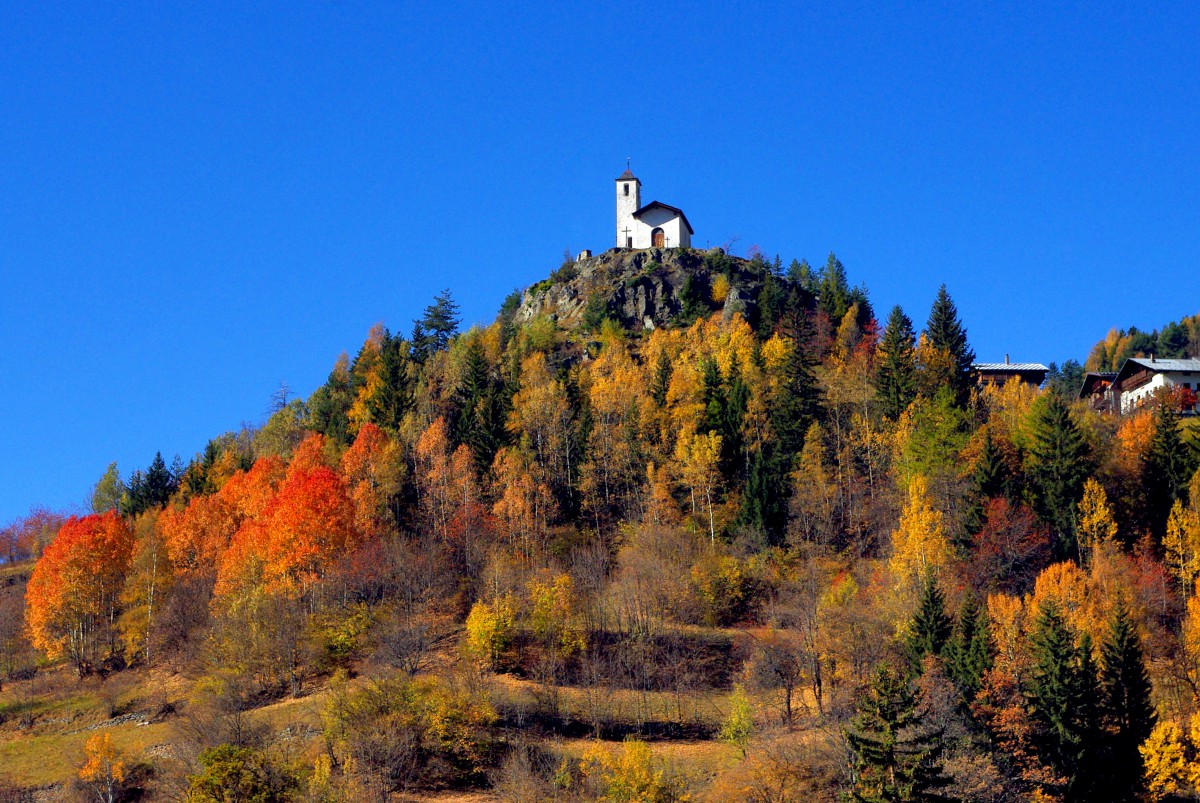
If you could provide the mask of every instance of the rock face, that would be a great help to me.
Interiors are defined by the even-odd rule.
[[[565,264],[548,279],[532,286],[525,293],[515,318],[519,322],[527,322],[539,316],[550,316],[563,328],[578,328],[589,319],[612,318],[627,329],[653,329],[679,320],[689,309],[705,315],[722,308],[726,317],[738,312],[753,319],[763,277],[761,264],[726,255],[718,248],[707,252],[684,248],[653,248],[642,250],[612,249],[596,256]],[[723,274],[730,284],[723,303],[713,302],[713,285]]]

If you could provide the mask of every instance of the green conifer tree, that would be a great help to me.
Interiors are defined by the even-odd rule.
[[[773,426],[783,453],[789,461],[802,447],[809,426],[820,418],[823,410],[822,394],[813,369],[816,363],[810,352],[811,324],[808,313],[801,311],[787,316],[785,323],[786,333],[791,340],[791,348],[783,365],[778,389],[771,400],[770,411]]]
[[[1143,482],[1143,493],[1151,532],[1159,543],[1165,535],[1167,521],[1174,502],[1186,495],[1188,482],[1192,475],[1194,468],[1190,451],[1182,436],[1177,415],[1171,405],[1165,402],[1160,403],[1154,414],[1154,428],[1150,446],[1144,459]]]
[[[918,698],[907,678],[902,674],[880,666],[865,694],[859,700],[858,711],[846,736],[853,753],[852,784],[848,799],[865,803],[881,803],[895,801],[941,801],[948,799],[938,792],[950,783],[942,771],[942,753],[941,732],[926,728],[918,712]]]
[[[984,440],[979,458],[972,471],[967,511],[964,520],[964,529],[967,536],[974,536],[982,529],[985,517],[985,507],[989,499],[1008,495],[1010,491],[1010,472],[989,427],[984,432]]]
[[[1081,498],[1084,483],[1091,471],[1090,450],[1071,414],[1067,401],[1061,394],[1052,391],[1045,394],[1035,402],[1031,414],[1030,429],[1031,441],[1028,453],[1030,488],[1035,510],[1052,528],[1055,538],[1055,557],[1060,560],[1077,557],[1075,526],[1076,509]]]
[[[879,348],[879,361],[876,379],[876,397],[885,416],[895,420],[904,412],[915,397],[917,392],[916,375],[915,337],[912,322],[898,304],[892,310],[887,321]]]
[[[457,303],[453,301],[449,288],[436,295],[433,302],[426,307],[422,318],[415,321],[411,341],[411,354],[414,361],[423,364],[431,354],[445,349],[451,337],[457,333],[459,324]]]
[[[1156,715],[1151,700],[1151,682],[1145,666],[1143,651],[1128,606],[1123,597],[1118,600],[1116,610],[1101,648],[1100,683],[1103,693],[1103,719],[1110,735],[1107,774],[1114,788],[1132,800],[1141,790],[1143,774],[1143,760],[1138,748],[1148,738],[1156,723]]]
[[[973,700],[982,685],[984,675],[992,665],[994,652],[986,613],[975,594],[968,592],[964,597],[955,625],[954,632],[947,646],[947,666],[950,676],[956,683],[967,701]]]
[[[973,383],[973,365],[976,355],[969,345],[966,331],[959,319],[956,308],[947,291],[946,286],[941,285],[932,307],[926,329],[926,336],[930,345],[946,352],[951,356],[954,368],[952,375],[944,378],[954,392],[956,403],[961,406],[965,405],[969,399]]]
[[[946,612],[944,596],[933,575],[929,574],[926,578],[917,610],[910,625],[906,643],[909,659],[914,671],[919,672],[926,655],[941,656],[952,632],[953,622]]]
[[[1098,710],[1099,685],[1090,639],[1084,638],[1080,648],[1076,649],[1074,637],[1056,603],[1052,601],[1042,604],[1030,640],[1033,666],[1027,692],[1034,721],[1038,725],[1037,742],[1042,760],[1067,782],[1065,791],[1069,800],[1087,800],[1096,774],[1100,745]]]
[[[850,292],[845,269],[834,253],[830,252],[826,264],[821,272],[819,294],[819,309],[825,312],[831,322],[835,325],[842,320],[850,306]]]
[[[673,370],[671,358],[666,349],[659,351],[655,372],[651,387],[651,398],[660,409],[666,405],[669,388]]]

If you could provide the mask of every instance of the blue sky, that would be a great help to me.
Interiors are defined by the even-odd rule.
[[[37,505],[80,506],[110,460],[127,474],[161,452],[189,458],[213,435],[261,419],[280,381],[305,396],[323,381],[339,351],[355,351],[374,321],[404,332],[437,290],[451,287],[467,322],[491,320],[504,294],[546,276],[564,251],[611,246],[614,179],[630,156],[646,197],[685,208],[700,246],[728,243],[819,263],[835,250],[855,283],[865,283],[881,316],[896,302],[921,324],[939,284],[946,281],[980,359],[1078,360],[1112,326],[1152,328],[1200,310],[1200,10],[1196,4],[981,4],[746,4],[712,3],[497,4],[289,3],[2,4],[0,15],[0,523]]]

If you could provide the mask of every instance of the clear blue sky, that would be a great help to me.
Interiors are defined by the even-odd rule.
[[[189,459],[212,435],[260,420],[280,381],[305,396],[324,380],[337,353],[356,350],[373,321],[404,332],[437,290],[451,287],[467,322],[490,321],[505,293],[546,276],[566,249],[612,246],[613,180],[631,156],[646,195],[686,209],[700,246],[729,242],[819,264],[834,249],[883,316],[897,302],[921,325],[939,283],[947,282],[980,359],[1078,360],[1112,326],[1154,327],[1200,310],[1200,7],[1193,3],[1012,4],[787,4],[676,3],[496,4],[331,2],[188,4],[5,3],[0,12],[0,523],[36,505],[77,507],[112,459],[127,474],[161,452]]]

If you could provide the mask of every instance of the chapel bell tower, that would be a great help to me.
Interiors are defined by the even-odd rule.
[[[631,173],[627,159],[627,170],[616,179],[616,247],[621,248],[633,248],[635,221],[633,215],[641,206],[640,194],[641,182]]]

